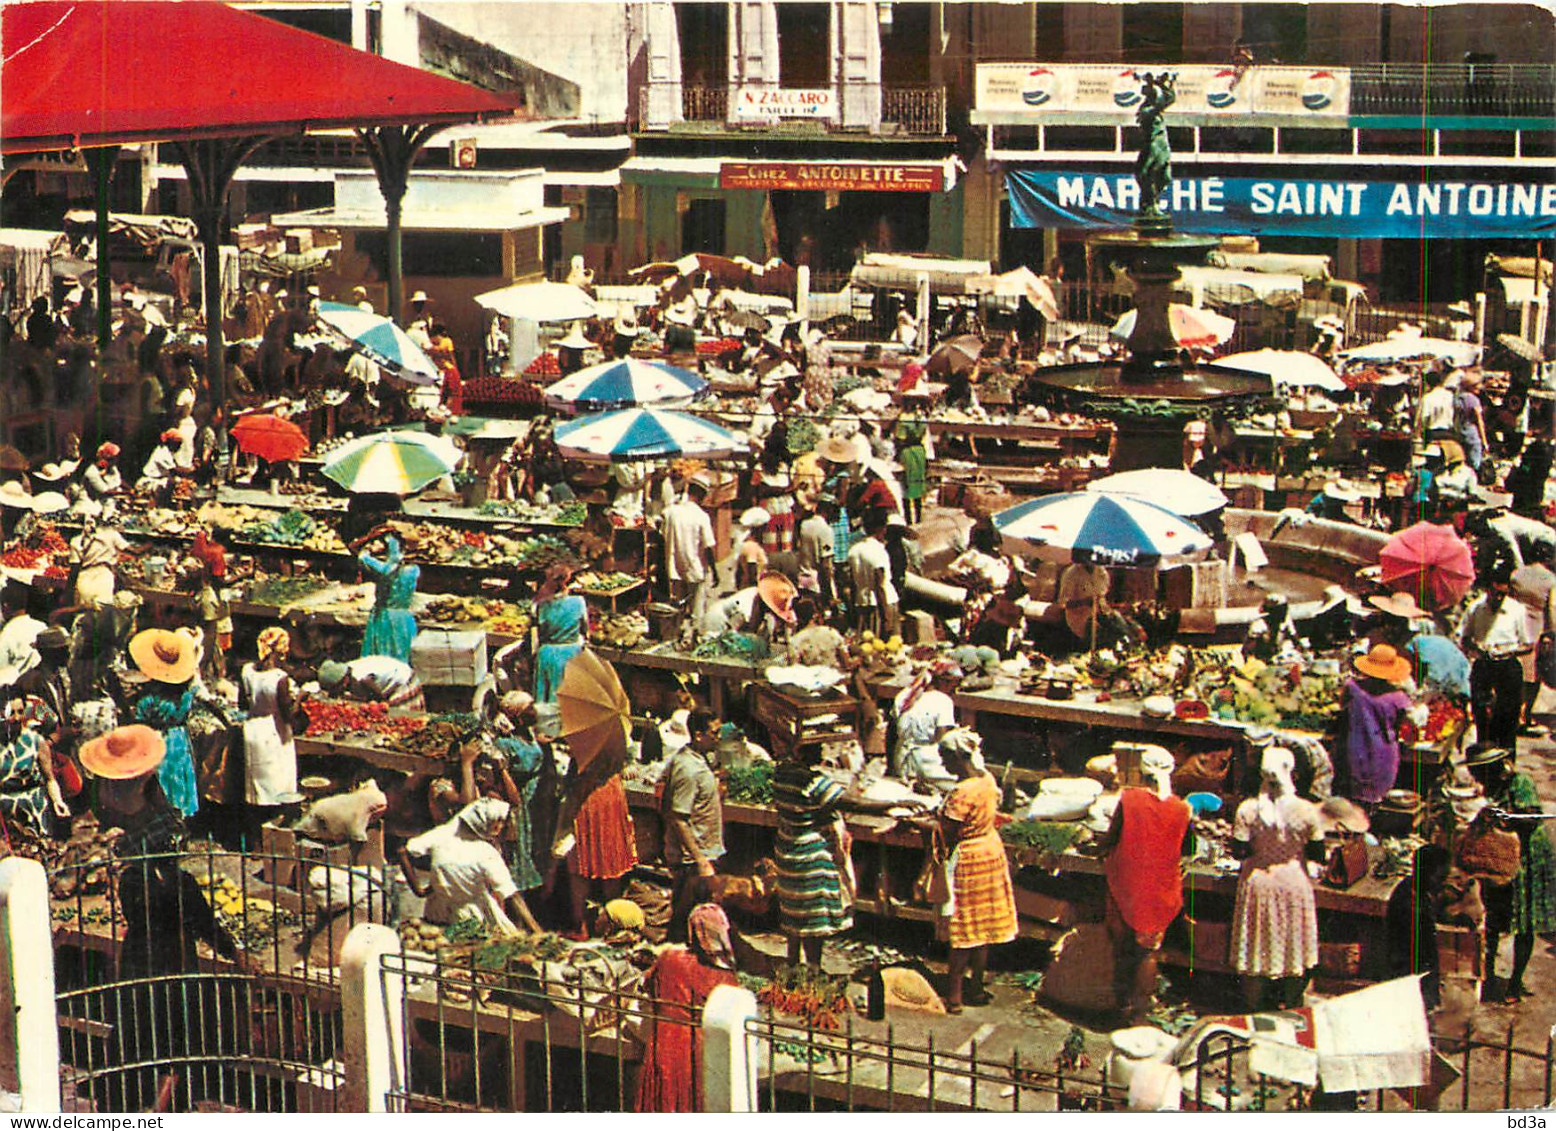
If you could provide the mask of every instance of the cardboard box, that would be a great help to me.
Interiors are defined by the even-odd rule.
[[[382,867],[386,862],[382,826],[377,824],[369,828],[367,841],[362,844],[324,844],[297,833],[289,827],[271,823],[262,826],[262,849],[261,876],[264,882],[300,890],[309,868],[319,864],[328,864],[337,866]],[[266,895],[261,891],[255,891],[255,895]]]
[[[285,238],[286,250],[288,254],[302,254],[312,251],[314,245],[312,229],[297,228],[299,229],[287,229],[284,234]]]
[[[485,632],[464,632],[433,628],[422,628],[412,645],[411,664],[418,677],[424,685],[445,685],[474,687],[487,677],[488,671],[487,638]]]

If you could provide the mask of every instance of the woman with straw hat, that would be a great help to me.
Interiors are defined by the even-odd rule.
[[[130,656],[138,670],[151,682],[134,709],[135,720],[160,732],[166,752],[159,760],[158,777],[167,799],[187,818],[198,812],[200,802],[187,723],[195,704],[194,678],[199,664],[193,639],[184,633],[162,629],[146,629],[137,634],[129,643]]]
[[[1346,787],[1341,792],[1357,801],[1373,805],[1394,787],[1400,759],[1399,736],[1400,725],[1413,704],[1400,687],[1412,674],[1412,663],[1389,644],[1379,643],[1353,661],[1357,675],[1346,682],[1341,691],[1341,730],[1345,744]]]
[[[220,925],[195,878],[179,866],[187,834],[183,818],[164,793],[158,775],[167,750],[162,734],[149,726],[133,725],[117,728],[81,746],[80,762],[95,781],[95,808],[101,827],[123,830],[114,843],[118,905],[126,923],[119,951],[119,985],[102,990],[104,1015],[122,1018],[124,1023],[108,1054],[124,1065],[167,1063],[189,1058],[218,1061],[238,1055],[232,1038],[217,1023],[216,982],[207,979],[193,983],[160,981],[167,976],[196,972],[202,966],[197,944],[207,942],[221,956],[248,970],[250,963],[229,932]],[[158,1084],[154,1067],[105,1073],[105,1106],[112,1110],[146,1109]],[[190,1100],[199,1084],[199,1073],[189,1076]]]

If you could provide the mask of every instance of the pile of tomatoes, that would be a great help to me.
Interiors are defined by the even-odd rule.
[[[305,735],[366,733],[405,738],[426,726],[423,717],[391,715],[384,703],[364,703],[324,700],[310,700],[303,705],[308,721]]]

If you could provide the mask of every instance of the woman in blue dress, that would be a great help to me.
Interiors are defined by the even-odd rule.
[[[158,778],[167,799],[188,819],[199,810],[200,799],[187,723],[195,704],[194,677],[199,663],[193,638],[182,632],[148,628],[136,635],[129,644],[130,658],[150,682],[134,708],[135,721],[157,730],[165,740],[165,755],[158,769]]]
[[[555,704],[567,663],[582,650],[586,639],[588,624],[587,606],[583,597],[567,592],[574,570],[572,566],[558,562],[549,567],[535,595],[534,620],[537,636],[535,667],[537,703]]]
[[[381,561],[364,552],[359,553],[358,561],[361,568],[371,579],[375,588],[374,606],[367,622],[361,656],[381,655],[410,663],[413,642],[417,634],[417,623],[411,608],[420,576],[419,566],[403,561],[399,540],[392,534],[384,533],[386,553]],[[353,545],[356,550],[380,533],[381,529],[372,532]]]

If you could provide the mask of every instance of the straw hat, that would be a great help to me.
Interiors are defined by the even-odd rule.
[[[70,503],[67,497],[59,492],[51,491],[38,494],[33,497],[32,509],[39,514],[52,514],[69,509]]]
[[[17,509],[30,510],[34,508],[34,499],[23,487],[19,481],[11,480],[0,485],[0,506],[12,507]]]
[[[594,344],[585,336],[581,323],[575,322],[567,335],[554,343],[557,347],[578,350],[592,348]]]
[[[829,436],[817,446],[816,453],[822,459],[828,462],[842,464],[851,464],[855,461],[857,454],[855,446],[849,440],[835,436]]]
[[[414,292],[409,301],[412,303],[426,303],[432,301],[425,291],[419,289]]]
[[[1320,826],[1324,832],[1341,832],[1364,833],[1370,828],[1370,820],[1365,812],[1358,806],[1347,799],[1340,797],[1332,797],[1325,800],[1319,807]]]
[[[1374,595],[1367,599],[1372,606],[1389,615],[1406,619],[1419,619],[1430,615],[1421,609],[1409,593],[1397,592],[1386,595]]]
[[[69,473],[57,463],[50,461],[45,463],[33,473],[35,478],[48,482],[53,482],[63,478]]]
[[[1354,662],[1356,669],[1364,675],[1375,677],[1396,685],[1404,682],[1411,675],[1412,665],[1408,659],[1400,655],[1393,646],[1386,644],[1376,644],[1366,655],[1358,657]]]
[[[626,336],[636,336],[639,331],[638,323],[634,315],[629,314],[618,316],[613,323],[614,334]]]
[[[1361,497],[1360,492],[1344,480],[1338,480],[1326,484],[1324,488],[1324,494],[1337,501],[1345,503],[1358,501]]]
[[[797,591],[794,583],[781,573],[770,571],[760,577],[757,584],[758,595],[764,605],[773,612],[786,619],[793,616],[792,607]]]
[[[97,777],[113,780],[127,780],[140,777],[159,766],[165,755],[165,740],[159,732],[148,726],[137,724],[119,727],[100,737],[86,743],[80,748],[79,757],[82,766]]]
[[[194,644],[190,637],[182,633],[161,629],[146,629],[137,634],[129,643],[130,656],[140,672],[155,681],[172,684],[186,683],[196,673],[197,661]]]
[[[1480,766],[1494,764],[1512,757],[1513,752],[1506,748],[1491,746],[1481,746],[1471,750],[1465,760],[1466,767]]]

